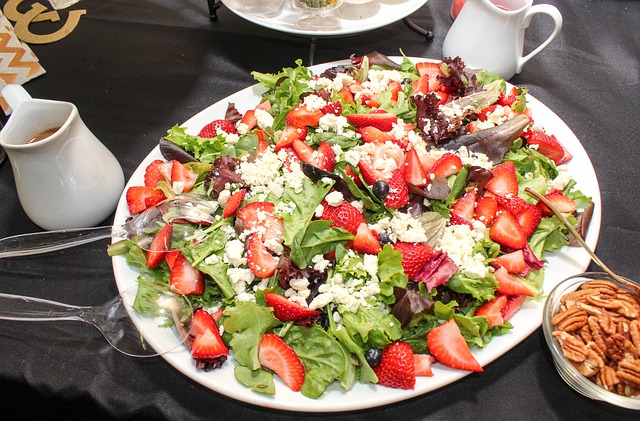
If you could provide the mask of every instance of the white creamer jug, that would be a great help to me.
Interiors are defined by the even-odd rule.
[[[21,85],[11,84],[2,89],[2,94],[13,111],[7,123],[0,133],[0,144],[7,152],[12,168],[20,202],[27,216],[40,227],[49,230],[95,226],[107,219],[114,210],[124,187],[124,176],[121,166],[113,155],[93,134],[82,121],[75,105],[65,102],[32,98]]]
[[[562,16],[556,7],[546,4],[532,6],[533,0],[466,0],[445,38],[443,45],[443,57],[461,57],[465,64],[470,67],[485,69],[497,74],[508,80],[516,74],[521,72],[524,64],[546,47],[559,33],[562,27]],[[545,14],[551,17],[554,23],[554,28],[550,36],[540,45],[523,58],[524,37],[525,31],[535,14]]]

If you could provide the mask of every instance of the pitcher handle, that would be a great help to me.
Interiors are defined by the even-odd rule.
[[[546,47],[549,43],[555,39],[560,32],[563,24],[563,18],[559,11],[555,6],[547,4],[533,5],[523,16],[522,23],[522,28],[527,28],[529,25],[534,15],[539,14],[545,14],[550,16],[554,22],[554,29],[548,38],[541,44],[526,56],[520,58],[517,73],[520,73],[524,64]]]
[[[32,98],[29,93],[25,90],[23,86],[19,84],[7,84],[2,90],[2,95],[4,99],[5,99],[11,110],[15,110],[19,104],[24,101]]]

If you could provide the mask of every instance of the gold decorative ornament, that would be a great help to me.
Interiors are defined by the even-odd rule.
[[[63,26],[56,31],[50,34],[36,34],[30,31],[29,27],[31,23],[44,21],[57,22],[61,20],[59,13],[56,11],[49,11],[47,7],[40,3],[34,3],[29,11],[22,13],[18,10],[19,5],[26,0],[8,0],[4,7],[4,13],[7,18],[15,23],[14,28],[14,32],[22,41],[32,44],[43,44],[57,41],[65,37],[75,29],[82,15],[87,14],[85,9],[69,11],[67,19]]]

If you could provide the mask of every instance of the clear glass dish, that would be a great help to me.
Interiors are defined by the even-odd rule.
[[[618,406],[630,409],[640,410],[640,396],[634,397],[626,397],[607,390],[591,381],[580,373],[564,355],[560,344],[552,334],[555,329],[551,322],[552,318],[558,311],[562,296],[576,290],[584,283],[591,280],[606,280],[628,290],[633,290],[625,285],[617,282],[605,273],[593,272],[588,272],[572,276],[560,282],[549,294],[543,309],[543,330],[546,342],[552,354],[554,363],[560,375],[568,385],[581,394],[591,399],[603,401]],[[639,284],[624,277],[627,281],[640,286]]]

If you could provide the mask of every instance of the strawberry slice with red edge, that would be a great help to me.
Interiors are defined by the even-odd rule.
[[[498,211],[498,203],[495,197],[491,196],[482,196],[476,199],[476,206],[474,210],[474,218],[479,221],[483,223],[485,226],[489,227],[494,221]]]
[[[221,130],[229,134],[237,134],[237,131],[232,121],[222,119],[218,119],[211,122],[206,125],[202,128],[198,134],[199,137],[206,138],[215,138],[218,134],[218,130]]]
[[[161,190],[152,187],[142,186],[132,186],[127,189],[126,196],[126,200],[130,214],[137,214],[142,212],[149,208],[156,206],[166,198],[164,194]]]
[[[368,126],[357,129],[361,136],[363,142],[368,143],[383,143],[387,141],[392,141],[394,138],[392,134],[388,132],[384,131],[372,126]]]
[[[376,232],[371,230],[366,223],[362,222],[359,226],[356,233],[355,237],[353,241],[353,248],[358,252],[364,254],[378,254],[381,249],[379,238]]]
[[[492,177],[485,185],[486,189],[500,197],[508,196],[517,196],[518,192],[518,185],[515,168],[515,164],[511,161],[506,161],[499,165],[492,170]]]
[[[431,169],[427,175],[432,178],[443,177],[448,177],[452,175],[456,174],[461,170],[463,166],[462,161],[460,157],[450,152],[447,152],[438,159],[433,165]]]
[[[423,168],[419,157],[415,149],[411,149],[407,152],[403,166],[403,170],[404,180],[408,183],[412,184],[416,186],[423,187],[427,185],[427,177],[426,173]]]
[[[244,199],[246,193],[246,189],[240,189],[232,194],[227,201],[223,210],[222,216],[226,218],[227,217],[234,215],[237,210]]]
[[[516,295],[533,296],[533,292],[522,282],[515,277],[508,273],[507,269],[503,267],[498,267],[494,273],[499,286],[496,289],[499,293],[507,295]]]
[[[322,205],[324,208],[322,215],[320,217],[321,220],[332,221],[331,227],[337,227],[345,230],[352,234],[356,234],[361,224],[365,223],[365,219],[359,210],[350,203],[345,201],[336,207],[329,205],[326,201],[322,201]]]
[[[494,300],[488,301],[484,303],[475,311],[474,316],[483,316],[487,318],[490,326],[492,328],[496,326],[501,326],[504,324],[504,320],[502,312],[507,302],[507,296],[505,295],[499,294]]]
[[[402,254],[402,266],[406,275],[408,276],[409,280],[413,280],[418,273],[422,270],[425,265],[430,259],[433,253],[433,247],[423,243],[403,242],[399,241],[392,245],[394,249]]]
[[[515,217],[508,211],[504,210],[499,212],[493,224],[491,225],[489,233],[491,239],[501,245],[515,249],[523,249],[527,244],[527,236]]]
[[[278,139],[273,151],[277,152],[283,148],[290,147],[294,140],[305,140],[307,133],[307,127],[295,127],[286,125],[278,135]]]
[[[351,114],[346,116],[349,123],[356,127],[361,127],[372,126],[384,132],[388,132],[392,130],[393,124],[397,123],[397,116],[391,113],[385,111],[383,112],[374,112],[366,114]]]
[[[520,309],[527,297],[526,295],[518,295],[514,296],[508,296],[507,302],[502,310],[502,315],[504,320],[507,321]]]
[[[275,206],[272,202],[252,202],[240,208],[237,212],[237,217],[241,219],[245,228],[258,233],[262,241],[266,241],[274,239],[282,242],[282,236],[284,232],[284,222],[274,214]]]
[[[296,392],[300,390],[305,379],[305,370],[299,358],[291,346],[285,343],[281,337],[272,333],[266,333],[262,338],[258,347],[258,359],[260,364],[264,367],[276,373],[291,390]]]
[[[450,223],[453,225],[468,225],[472,230],[473,228],[472,222],[474,217],[477,192],[476,188],[466,192],[453,206],[450,212]]]
[[[557,139],[555,135],[551,135],[541,132],[531,132],[526,139],[527,143],[530,147],[534,145],[538,152],[552,160],[556,165],[560,165],[570,160],[572,156]]]
[[[402,168],[398,168],[392,172],[391,179],[387,180],[389,187],[389,191],[387,195],[384,199],[384,205],[390,209],[398,209],[408,204],[409,202],[409,193],[407,185],[404,179],[404,176]]]
[[[562,213],[566,213],[570,214],[576,211],[577,207],[576,203],[571,199],[563,194],[559,189],[553,189],[544,196],[558,211]],[[544,216],[552,216],[553,213],[549,207],[543,202],[539,201],[537,205],[540,209]]]
[[[331,172],[335,169],[335,153],[329,143],[325,141],[320,143],[314,155],[314,161],[313,165],[326,171]]]
[[[247,265],[255,276],[262,279],[271,277],[275,272],[279,261],[271,254],[261,239],[259,233],[253,233],[248,244],[246,256],[247,256]]]
[[[430,330],[427,336],[427,343],[429,351],[438,361],[445,365],[456,369],[477,372],[484,372],[483,368],[476,360],[468,346],[458,326],[452,317],[446,322]]]
[[[497,257],[490,262],[493,266],[498,268],[503,267],[510,273],[514,274],[518,274],[524,272],[527,268],[527,266],[524,258],[524,254],[522,250],[517,250],[512,252],[501,255]]]
[[[528,239],[535,232],[542,219],[542,210],[538,207],[533,205],[529,205],[523,212],[519,214],[516,218],[518,222],[522,228],[525,235]]]
[[[251,130],[257,127],[258,123],[257,118],[255,115],[255,109],[250,109],[245,112],[240,121],[240,123],[245,125],[247,130]]]
[[[155,236],[146,253],[146,263],[147,267],[152,268],[160,264],[164,259],[170,245],[173,227],[172,223],[167,223]]]
[[[196,268],[187,260],[185,256],[180,253],[176,256],[171,268],[170,277],[170,284],[171,290],[177,293],[185,295],[201,295],[204,291],[205,287],[204,276],[202,272]]]
[[[416,375],[415,370],[414,351],[408,343],[401,341],[397,341],[389,344],[383,349],[380,363],[372,368],[378,378],[378,385],[394,388],[407,390],[411,390],[415,388]]]
[[[300,104],[292,109],[286,114],[285,121],[288,126],[297,127],[299,128],[309,126],[317,126],[319,123],[319,121],[323,114],[321,110],[310,110],[306,105]]]
[[[159,160],[155,160],[150,163],[145,170],[144,181],[144,185],[152,188],[156,187],[159,182],[164,181],[170,181],[171,177],[171,173],[172,163]]]
[[[426,354],[414,354],[414,358],[415,376],[425,376],[429,377],[433,376],[432,368],[431,367],[435,360],[433,356]]]
[[[289,300],[285,296],[275,293],[268,292],[263,295],[267,305],[273,308],[275,317],[282,321],[287,321],[304,322],[304,324],[308,324],[319,317],[319,311],[310,309]]]
[[[181,183],[183,187],[182,188],[182,192],[189,192],[194,185],[197,179],[198,175],[189,169],[177,160],[172,160],[171,178],[171,183]]]
[[[324,114],[332,114],[338,116],[342,115],[342,105],[340,101],[337,101],[329,103],[321,108],[321,112]]]
[[[194,359],[201,361],[208,361],[215,360],[221,357],[226,357],[230,351],[223,341],[216,323],[212,316],[204,310],[199,309],[194,312],[192,327],[190,333],[194,338],[191,344],[191,354]]]

